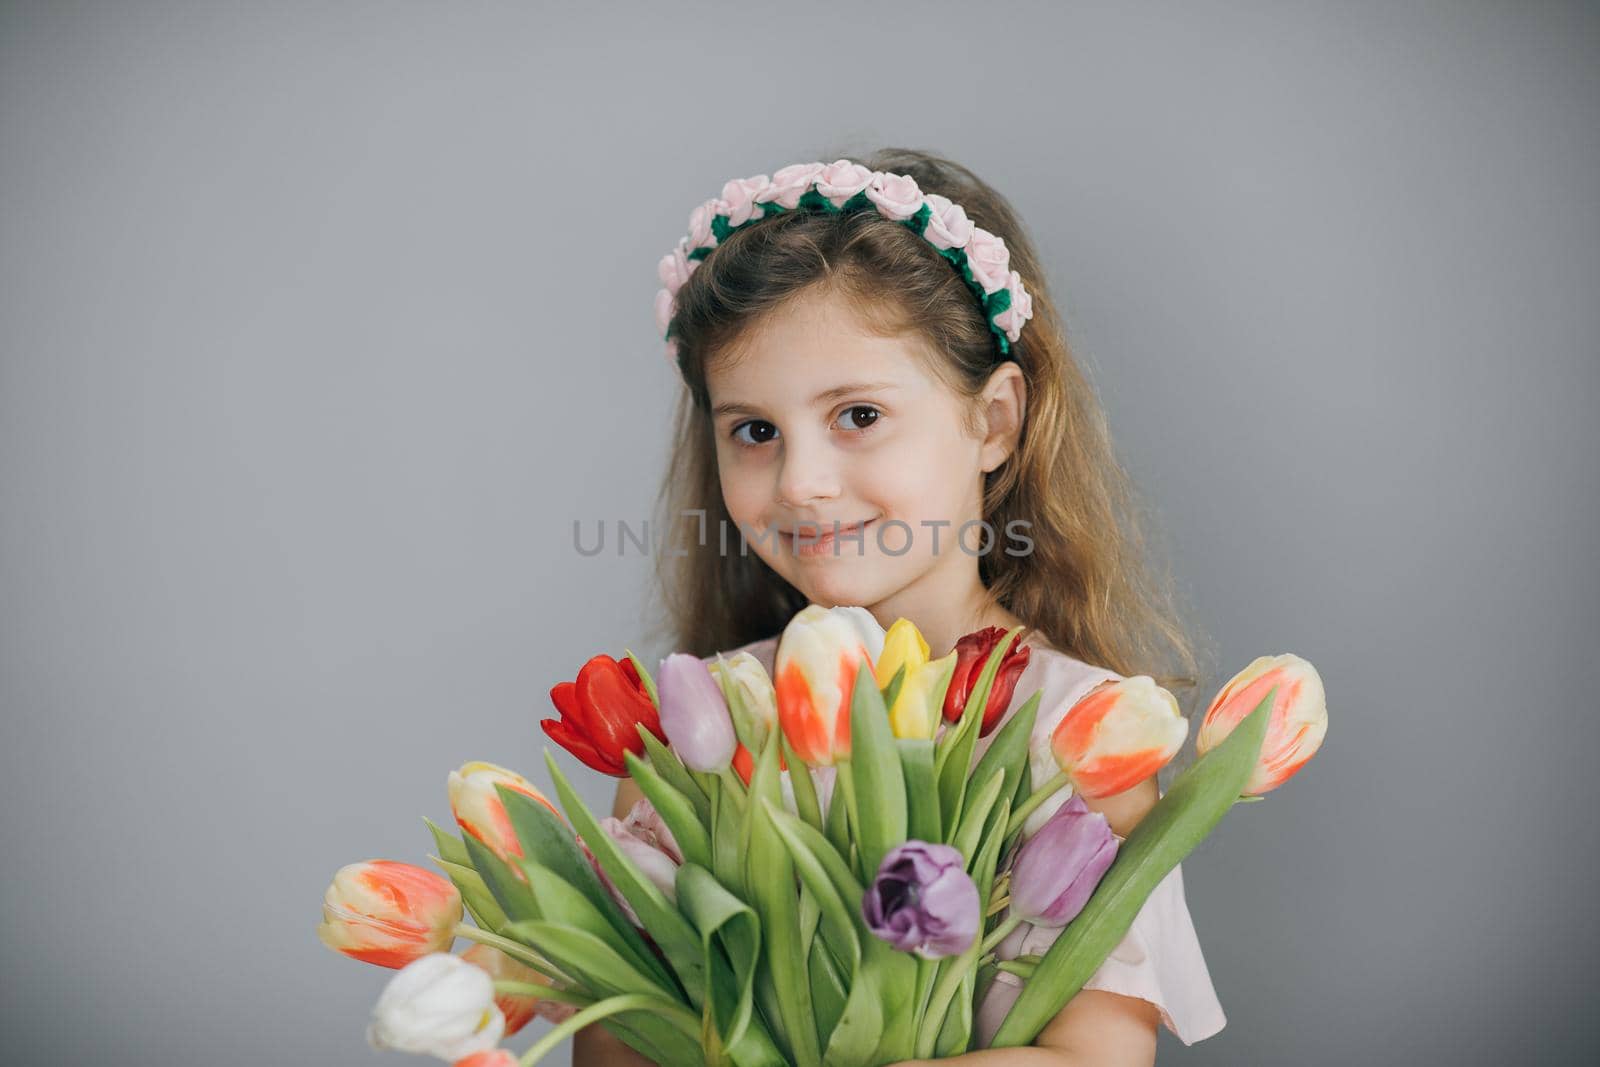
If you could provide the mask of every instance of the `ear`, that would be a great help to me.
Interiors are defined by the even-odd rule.
[[[1026,407],[1026,384],[1022,373],[1015,361],[1002,362],[992,373],[979,399],[983,414],[983,440],[980,453],[981,469],[985,474],[997,469],[1014,453],[1020,439]]]

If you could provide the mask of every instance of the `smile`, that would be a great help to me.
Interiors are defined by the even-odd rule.
[[[855,553],[864,553],[865,531],[876,522],[876,518],[840,527],[836,536],[832,524],[815,528],[816,533],[808,533],[797,541],[796,534],[780,530],[778,535],[784,548],[791,553],[801,558],[836,555],[842,557]],[[843,538],[850,543],[835,548],[835,541]],[[861,544],[857,544],[857,537],[861,538]]]

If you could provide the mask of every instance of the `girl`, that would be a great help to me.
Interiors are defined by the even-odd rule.
[[[903,615],[916,624],[937,656],[970,631],[1025,624],[1029,661],[1006,715],[1042,690],[1035,738],[1045,737],[1069,706],[1102,683],[1142,672],[1170,688],[1193,690],[1196,661],[1165,595],[1144,570],[1130,491],[1113,455],[1100,408],[1067,345],[1037,257],[1007,201],[965,168],[922,152],[890,149],[858,162],[870,172],[909,176],[938,209],[944,236],[974,225],[1003,240],[1012,273],[1012,314],[997,319],[959,266],[892,210],[783,211],[728,233],[690,272],[670,256],[662,272],[681,271],[663,315],[684,381],[660,527],[678,529],[690,513],[704,513],[704,533],[658,558],[674,646],[705,656],[749,650],[771,670],[780,628],[806,604],[865,606],[884,628]],[[1184,901],[1180,868],[1155,891],[1112,956],[1027,1049],[986,1049],[1021,982],[1003,971],[982,995],[974,1024],[976,1051],[940,1062],[1131,1067],[1153,1063],[1161,1023],[1188,1044],[1211,1035],[1224,1023]],[[1124,837],[1159,798],[1154,776],[1126,793],[1090,803]],[[575,1041],[573,1063],[585,1066],[647,1062],[596,1026]],[[772,182],[846,182],[864,172],[844,161],[781,170]],[[1044,952],[1060,930],[1022,925],[997,950],[1001,958]],[[620,818],[641,794],[624,778],[614,808]],[[1064,799],[1059,795],[1029,820],[1033,829]],[[722,200],[740,199],[739,183],[729,183]]]

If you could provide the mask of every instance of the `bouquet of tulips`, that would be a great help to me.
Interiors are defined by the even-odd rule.
[[[1317,751],[1327,726],[1321,682],[1311,665],[1295,656],[1261,657],[1216,694],[1195,741],[1199,756],[1121,844],[1085,801],[1130,789],[1173,759],[1189,729],[1174,697],[1145,676],[1108,683],[1076,703],[1044,739],[1058,773],[1032,781],[1037,692],[1002,723],[1029,649],[1016,643],[1022,628],[980,630],[939,660],[907,619],[884,632],[865,609],[811,606],[784,629],[772,676],[747,652],[709,664],[693,655],[669,654],[653,676],[635,656],[597,656],[551,692],[561,718],[544,720],[546,733],[591,768],[636,782],[645,797],[624,820],[594,817],[546,750],[560,811],[524,777],[491,763],[468,763],[448,779],[459,836],[431,823],[441,875],[407,864],[375,860],[341,869],[325,897],[321,939],[352,958],[399,969],[380,998],[367,1034],[373,1046],[431,1054],[465,1067],[529,1067],[576,1030],[597,1022],[657,1063],[748,1067],[880,1065],[963,1053],[971,1044],[975,1001],[997,967],[1030,976],[991,1045],[1028,1045],[1116,947],[1154,887],[1240,802],[1279,786]],[[994,947],[1020,922],[1067,927],[1042,957],[998,961]],[[537,1013],[556,1024],[518,1058],[499,1044]],[[1034,834],[1022,833],[1029,814],[1066,789],[1072,793]],[[476,943],[459,956],[448,951],[458,936]]]

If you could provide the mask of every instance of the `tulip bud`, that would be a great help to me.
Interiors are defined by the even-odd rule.
[[[510,993],[496,991],[494,999],[505,1020],[503,1039],[513,1036],[537,1015],[555,1023],[563,1021],[579,1010],[572,1004],[546,999],[532,994]],[[460,955],[463,959],[487,973],[494,980],[506,980],[551,987],[551,979],[489,944],[474,943]]]
[[[642,874],[671,901],[676,902],[676,874],[683,861],[682,852],[665,823],[647,799],[641,797],[630,809],[625,819],[608,816],[600,820],[601,827],[617,846],[619,850],[637,866]],[[612,881],[587,845],[578,839],[600,880],[617,903],[636,926],[643,925],[625,897]]]
[[[955,650],[957,661],[944,696],[943,708],[946,721],[953,723],[959,721],[988,659],[1009,631],[999,626],[990,626],[961,637],[957,642]],[[1001,662],[982,712],[979,736],[984,738],[995,729],[1009,707],[1017,681],[1029,662],[1032,648],[1014,639]]]
[[[911,840],[888,850],[862,900],[862,916],[871,933],[898,949],[913,952],[927,960],[960,954],[971,946],[981,926],[979,893],[967,871],[962,853],[950,845]]]
[[[504,786],[538,801],[561,819],[560,813],[539,790],[520,774],[489,762],[473,761],[450,773],[447,785],[452,811],[461,828],[484,844],[503,860],[525,856],[496,787]]]
[[[1327,712],[1322,679],[1311,663],[1292,653],[1259,657],[1222,687],[1204,716],[1196,741],[1196,752],[1202,755],[1219,744],[1277,686],[1258,763],[1245,787],[1244,795],[1258,796],[1278,787],[1296,773],[1319,749],[1327,731]]]
[[[723,689],[739,741],[750,752],[761,752],[777,720],[776,698],[773,683],[761,661],[747,650],[724,659],[719,655],[715,661],[707,664],[709,671]]]
[[[728,766],[733,756],[736,739],[728,708],[720,686],[701,658],[685,653],[674,653],[662,660],[657,673],[661,725],[673,750],[688,768],[703,772],[717,772]]]
[[[856,674],[863,663],[870,672],[875,656],[882,652],[884,633],[865,608],[808,606],[793,617],[780,639],[775,658],[775,686],[779,723],[791,748],[808,765],[830,765],[850,756],[850,705]]]
[[[927,663],[930,658],[930,648],[918,629],[908,618],[900,617],[890,626],[885,636],[882,653],[876,660],[875,679],[880,690],[886,689],[897,672],[904,665],[909,669]]]
[[[1119,845],[1104,815],[1089,809],[1080,794],[1074,794],[1019,850],[1011,868],[1010,891],[1012,913],[1027,922],[1042,926],[1063,926],[1078,916],[1114,859]]]
[[[1156,773],[1178,753],[1189,728],[1175,697],[1148,676],[1141,675],[1100,685],[1070,708],[1051,734],[1051,750],[1059,768],[1068,774],[1075,790],[1086,798],[1097,799],[1127,791]]]
[[[367,1033],[368,1044],[378,1051],[390,1049],[428,1055],[452,1061],[496,1047],[504,1030],[504,1017],[494,1001],[493,981],[488,974],[460,957],[447,953],[433,953],[412,961],[394,975],[377,1001]]]
[[[665,743],[657,708],[631,657],[618,661],[603,653],[588,660],[579,671],[575,682],[561,682],[551,688],[550,697],[561,718],[540,721],[546,734],[592,769],[620,778],[628,774],[623,754],[630,751],[642,758],[647,750],[637,728],[642,725]]]
[[[447,951],[454,941],[455,929],[463,918],[463,904],[458,890],[446,877],[420,867],[390,860],[374,860],[342,866],[324,895],[323,920],[318,927],[318,936],[329,948],[361,961],[396,970],[429,953]]]

